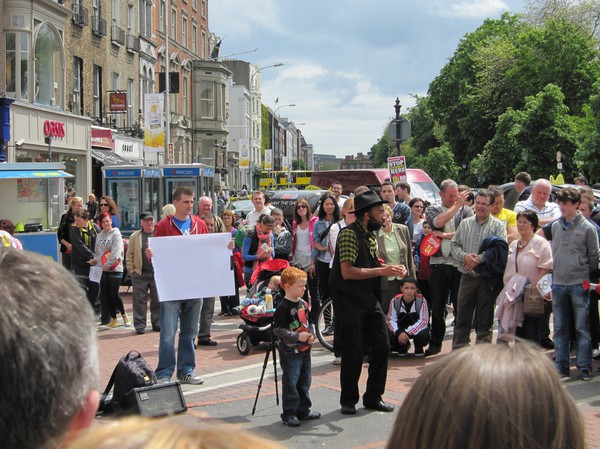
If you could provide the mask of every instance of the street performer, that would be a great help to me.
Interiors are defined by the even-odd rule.
[[[389,346],[386,324],[386,317],[381,308],[380,287],[380,276],[406,277],[406,267],[391,265],[383,265],[378,259],[377,243],[373,233],[382,227],[384,209],[382,204],[387,203],[378,196],[376,192],[368,190],[356,196],[354,201],[356,221],[339,232],[330,278],[331,288],[336,290],[333,296],[339,302],[338,317],[341,321],[342,358],[340,375],[341,389],[340,401],[342,414],[356,414],[355,406],[359,399],[359,390],[358,385],[363,363],[363,336],[370,348],[367,387],[362,399],[365,408],[391,413],[395,408],[381,399],[385,389],[387,373]]]

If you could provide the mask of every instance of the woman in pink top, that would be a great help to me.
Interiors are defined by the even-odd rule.
[[[505,285],[515,273],[519,274],[527,278],[531,284],[535,285],[542,277],[551,271],[553,262],[551,247],[546,239],[535,233],[538,228],[538,218],[535,212],[528,210],[517,213],[517,228],[520,238],[510,244],[508,259],[504,276]],[[539,319],[524,316],[522,327],[517,327],[515,336],[540,344]]]
[[[299,199],[296,203],[294,213],[294,220],[292,224],[292,262],[301,267],[308,274],[307,283],[307,288],[304,299],[308,301],[307,292],[310,296],[310,299],[311,311],[313,302],[319,305],[318,280],[314,263],[311,255],[313,247],[313,230],[318,217],[312,215],[311,207],[305,199]],[[315,321],[317,317],[311,314],[311,318]],[[318,311],[318,306],[313,310]]]

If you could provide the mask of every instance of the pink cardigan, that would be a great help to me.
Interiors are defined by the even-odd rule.
[[[313,232],[314,226],[319,217],[313,215],[309,221],[309,236],[310,240],[311,250],[313,249]],[[296,235],[298,225],[295,219],[292,224],[292,252],[291,250],[292,257],[294,256],[296,247]]]

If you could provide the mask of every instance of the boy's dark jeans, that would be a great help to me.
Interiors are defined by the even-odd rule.
[[[310,411],[312,403],[310,399],[309,392],[311,381],[311,359],[310,350],[303,352],[296,352],[280,341],[279,346],[280,364],[282,371],[282,404],[283,412],[281,416],[282,419],[294,416],[300,418],[306,416]]]

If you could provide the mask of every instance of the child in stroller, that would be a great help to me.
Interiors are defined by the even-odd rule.
[[[241,301],[241,304],[237,311],[245,323],[239,326],[242,332],[237,339],[237,347],[240,354],[246,355],[250,352],[251,346],[257,345],[261,342],[271,342],[272,338],[272,331],[271,326],[273,315],[273,310],[268,311],[261,308],[265,303],[265,293],[267,289],[270,289],[273,299],[274,308],[276,308],[278,303],[285,294],[279,286],[279,276],[283,270],[289,266],[289,262],[281,259],[276,259],[264,262],[252,276],[250,288],[245,299]]]

